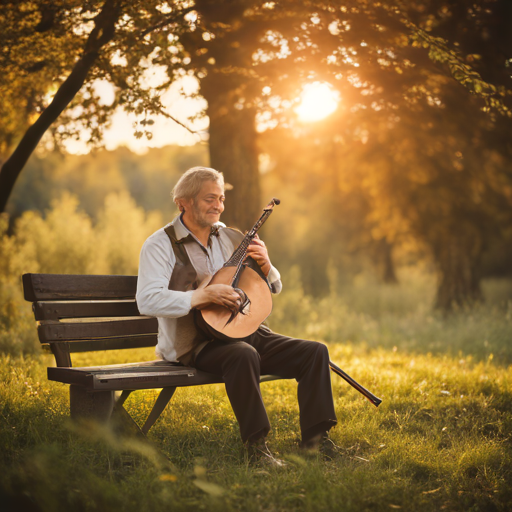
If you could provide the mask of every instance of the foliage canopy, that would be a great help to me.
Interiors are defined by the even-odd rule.
[[[244,226],[256,217],[260,201],[257,122],[297,138],[310,136],[310,131],[298,123],[292,108],[304,83],[328,81],[341,93],[342,105],[321,138],[337,150],[328,165],[338,168],[357,167],[348,181],[339,173],[333,193],[347,187],[361,189],[366,197],[364,226],[373,239],[393,243],[406,231],[424,242],[435,259],[441,277],[438,304],[446,308],[451,303],[479,297],[479,260],[491,234],[509,221],[510,191],[510,86],[510,3],[505,0],[467,2],[428,0],[384,2],[348,0],[342,4],[317,0],[261,2],[246,0],[235,2],[205,0],[172,2],[105,0],[88,0],[2,2],[2,25],[5,41],[0,58],[6,73],[0,78],[1,112],[5,120],[0,132],[0,150],[4,158],[21,137],[20,144],[1,169],[0,180],[4,205],[15,179],[46,129],[50,129],[57,144],[67,137],[77,137],[84,127],[92,143],[98,143],[112,113],[120,106],[139,115],[136,135],[151,137],[152,115],[166,114],[160,97],[182,73],[192,73],[201,81],[201,92],[208,101],[211,164],[223,170],[233,187],[229,222]],[[114,97],[108,102],[99,97],[97,83],[102,79],[114,84]],[[456,268],[464,268],[457,281],[442,282]],[[157,79],[148,82],[148,71],[157,70]]]

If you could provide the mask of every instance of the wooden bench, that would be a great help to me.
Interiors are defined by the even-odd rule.
[[[72,367],[71,353],[149,347],[157,345],[158,319],[140,315],[135,300],[137,276],[25,274],[23,278],[24,296],[26,300],[32,302],[39,338],[44,348],[53,353],[57,367],[48,367],[48,379],[70,385],[70,413],[72,418],[82,418],[105,422],[114,422],[140,434],[146,434],[160,416],[178,387],[202,385],[223,382],[218,377],[181,364],[158,360],[135,363],[87,367]],[[161,392],[143,426],[139,427],[123,406],[132,391],[161,388]],[[262,376],[261,381],[277,380],[276,376]]]

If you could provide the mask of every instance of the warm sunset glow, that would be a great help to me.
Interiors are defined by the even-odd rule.
[[[317,121],[326,117],[336,110],[339,100],[339,93],[332,88],[327,82],[315,82],[304,86],[301,96],[301,103],[295,110],[301,120],[308,122]]]

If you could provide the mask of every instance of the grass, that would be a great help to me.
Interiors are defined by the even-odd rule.
[[[72,506],[82,510],[254,510],[442,510],[507,510],[512,504],[512,464],[510,444],[512,429],[512,371],[492,362],[419,354],[412,357],[408,353],[338,344],[330,346],[331,356],[349,373],[384,399],[378,410],[336,376],[332,379],[339,423],[331,436],[341,448],[341,455],[333,461],[304,458],[295,447],[299,434],[294,382],[285,381],[263,384],[263,394],[273,426],[271,445],[290,465],[282,471],[260,471],[247,466],[238,434],[238,428],[221,385],[179,390],[170,406],[149,434],[149,444],[118,438],[98,426],[71,424],[67,417],[67,387],[45,380],[45,359],[2,358],[2,400],[0,436],[3,493],[13,500],[27,499],[45,511],[67,510]],[[138,392],[128,400],[127,407],[140,422],[156,397],[156,391]],[[151,357],[138,351],[127,351],[126,358]],[[94,359],[102,364],[102,355]]]
[[[427,306],[431,283],[419,280],[407,288],[377,286],[368,281],[355,284],[353,288],[317,304],[293,286],[278,299],[271,325],[278,331],[300,333],[328,342],[332,360],[384,401],[378,410],[333,373],[333,387],[339,424],[332,432],[332,438],[341,448],[340,456],[331,461],[302,456],[295,445],[299,436],[295,381],[280,381],[262,384],[262,392],[273,427],[270,446],[290,463],[285,469],[266,471],[250,468],[244,456],[237,425],[222,385],[180,389],[149,435],[147,443],[117,436],[99,425],[73,424],[68,419],[68,386],[46,380],[46,366],[53,364],[50,356],[0,356],[0,510],[81,511],[166,511],[170,510],[275,511],[373,510],[468,511],[504,511],[512,509],[512,371],[510,283],[487,282],[488,304],[447,317],[431,313]],[[102,364],[154,358],[151,348],[107,354],[77,354],[74,365]],[[125,405],[140,424],[156,399],[156,390],[133,393]]]

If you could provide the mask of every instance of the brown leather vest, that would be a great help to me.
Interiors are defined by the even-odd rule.
[[[170,239],[176,262],[167,289],[177,291],[188,291],[197,289],[200,283],[197,272],[189,258],[186,248],[186,243],[198,243],[190,234],[178,241],[173,224],[163,229]],[[211,336],[197,329],[194,320],[195,311],[191,310],[186,316],[177,318],[177,324],[175,344],[178,361],[185,365],[189,365],[193,360],[195,356],[205,343],[211,340]],[[234,250],[245,237],[240,231],[230,228],[222,228],[222,237],[224,241],[229,240]],[[213,228],[211,236],[220,236],[220,230]]]
[[[188,291],[197,289],[199,284],[197,273],[191,262],[185,247],[186,243],[195,242],[190,234],[178,241],[173,225],[169,225],[164,230],[169,237],[176,260],[171,277],[169,282],[168,289],[176,291]],[[186,349],[185,353],[178,356],[178,360],[185,365],[189,365],[193,360],[197,348],[203,343],[208,340],[203,332],[199,331],[196,327],[194,321],[194,312],[192,309],[188,314],[177,319],[176,340],[175,340],[177,352],[180,352],[179,348]]]

